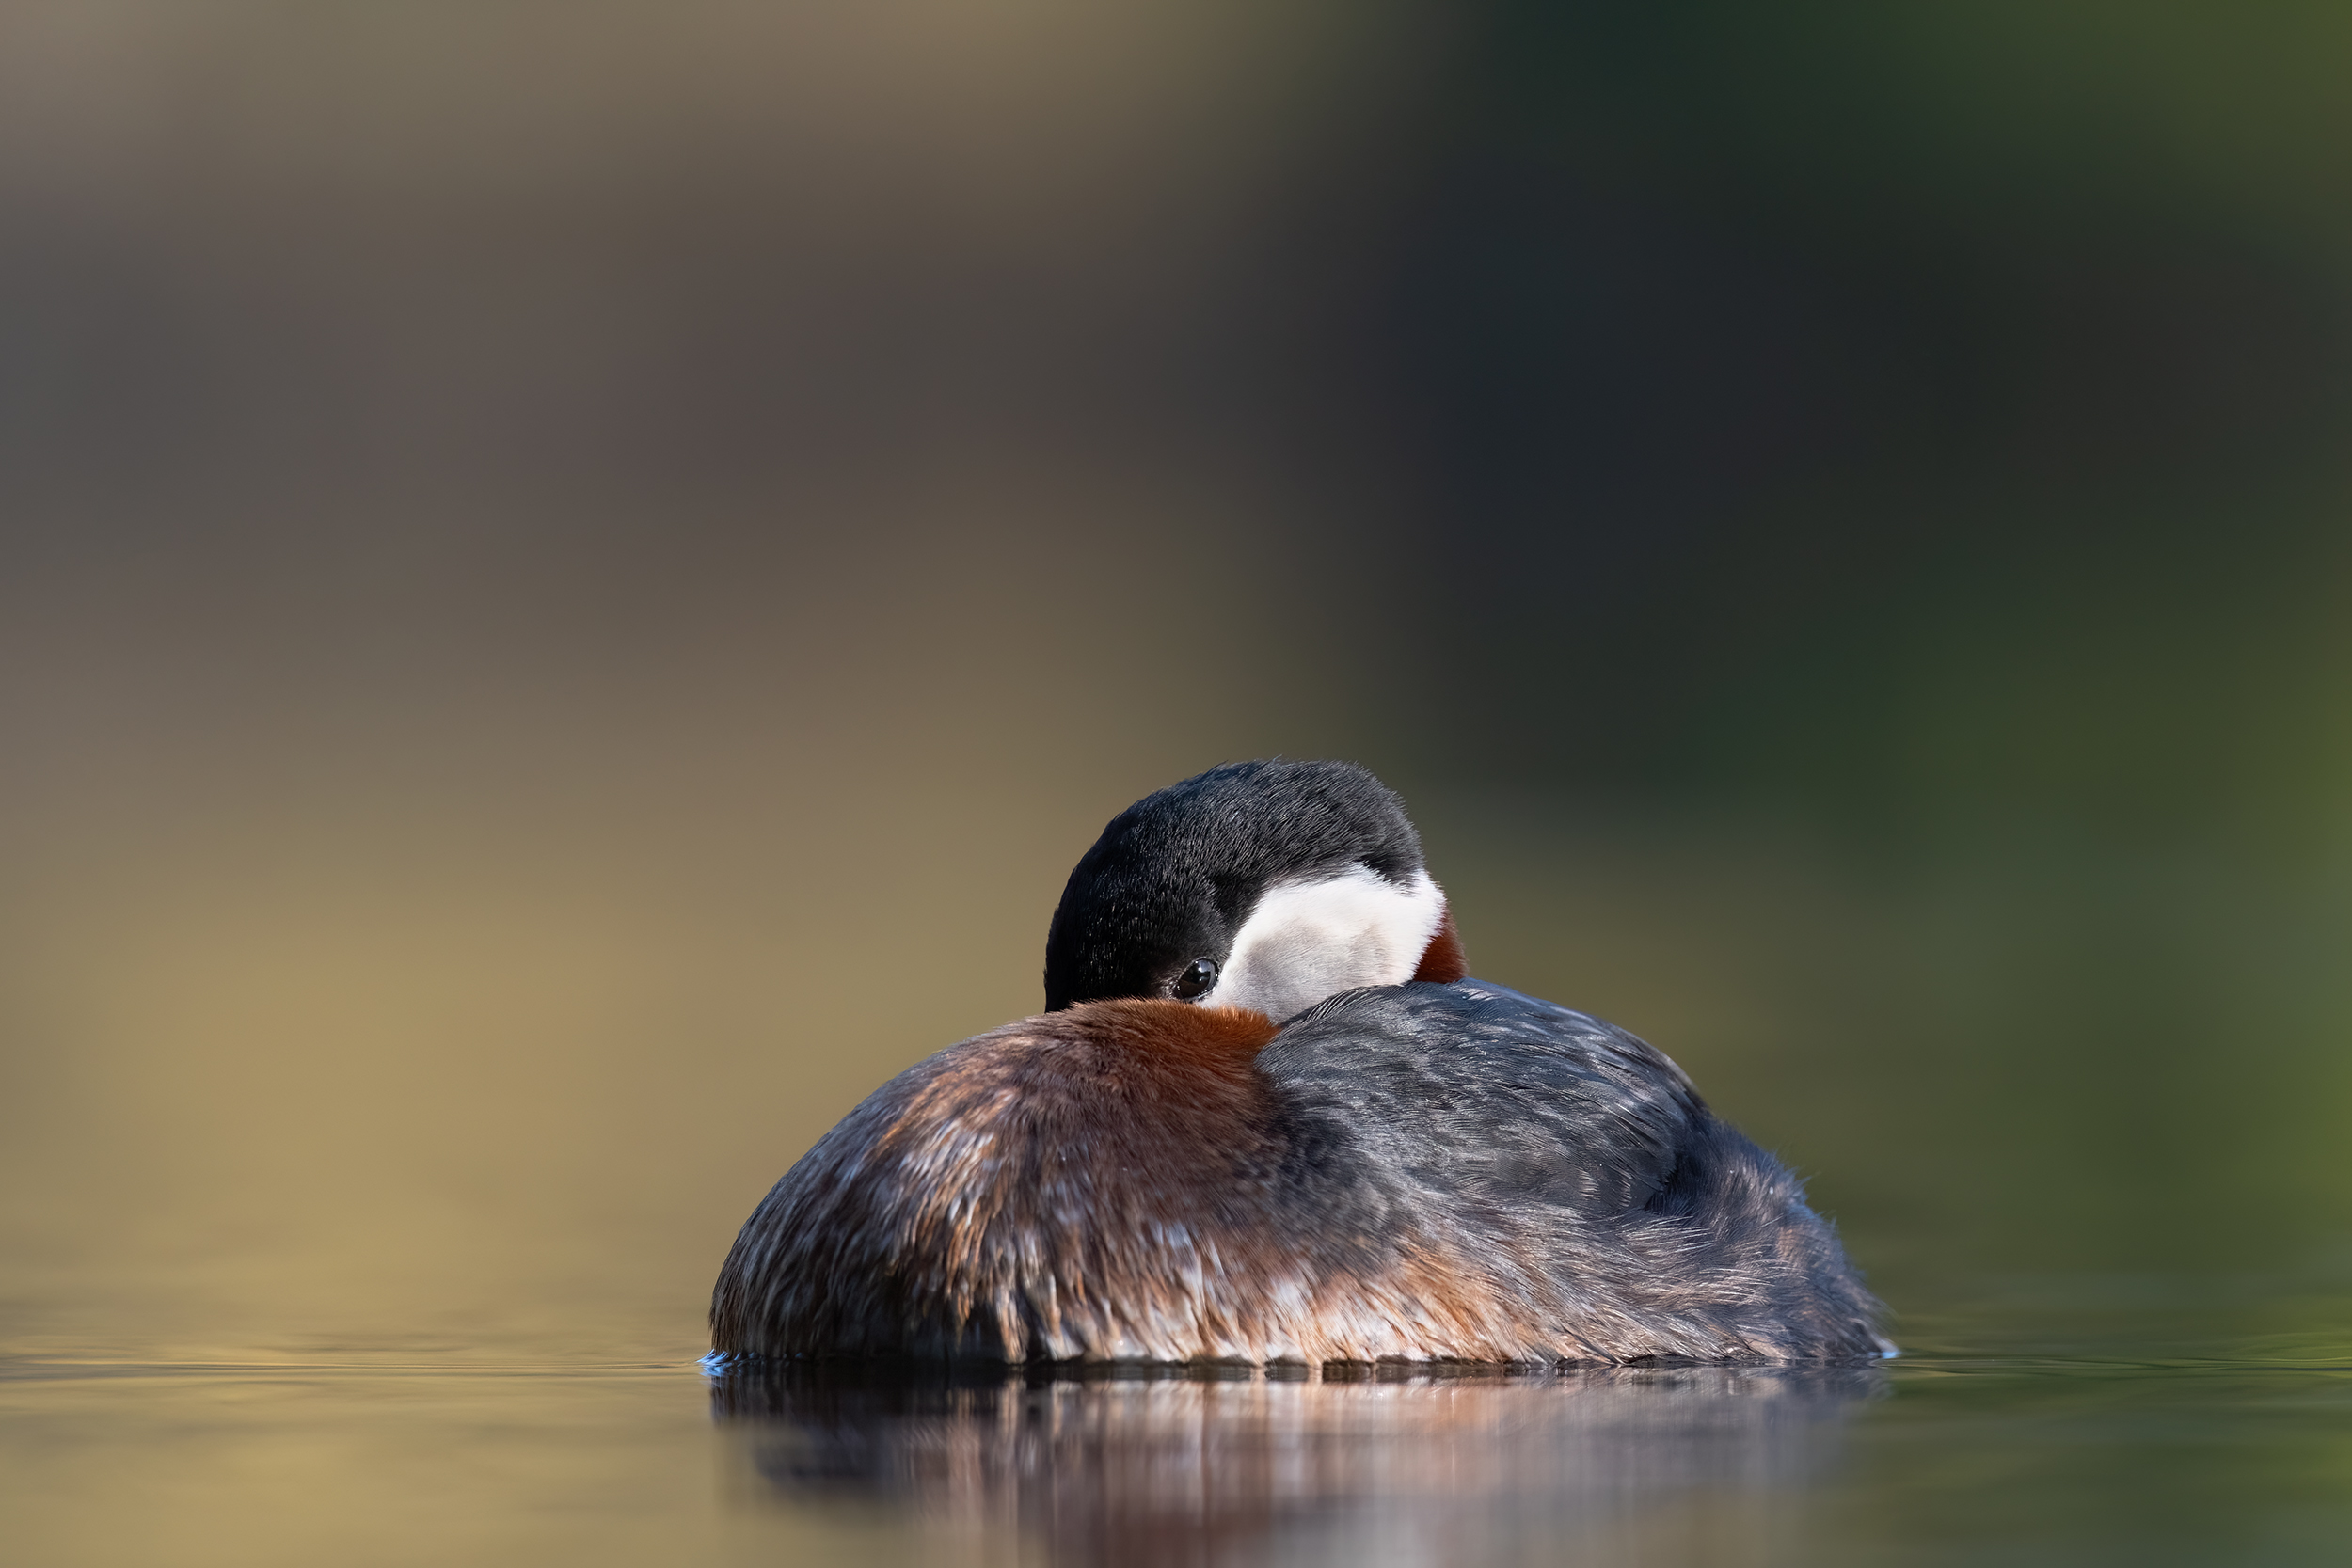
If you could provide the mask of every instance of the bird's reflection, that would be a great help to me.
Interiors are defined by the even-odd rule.
[[[1538,1540],[1554,1561],[1577,1540],[1613,1556],[1628,1522],[1676,1501],[1686,1523],[1732,1499],[1786,1495],[1832,1465],[1846,1415],[1883,1386],[1879,1367],[1646,1367],[1506,1372],[1491,1369],[1327,1368],[1318,1372],[1184,1368],[971,1372],[755,1362],[713,1370],[713,1413],[738,1438],[760,1486],[797,1501],[850,1496],[891,1503],[963,1535],[997,1536],[1060,1560],[1142,1563],[1270,1559],[1368,1563],[1518,1560]]]

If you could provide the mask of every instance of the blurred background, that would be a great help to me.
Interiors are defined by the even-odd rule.
[[[2352,13],[2330,4],[1336,3],[440,4],[17,0],[0,11],[0,1302],[18,1349],[158,1355],[694,1355],[710,1277],[752,1204],[818,1133],[898,1068],[1039,1005],[1042,934],[1068,866],[1129,800],[1222,759],[1275,753],[1358,758],[1406,793],[1479,974],[1613,1018],[1682,1060],[1717,1105],[1806,1172],[1913,1343],[1995,1332],[2021,1301],[2106,1308],[2184,1291],[2249,1334],[2329,1333],[2352,1273]]]

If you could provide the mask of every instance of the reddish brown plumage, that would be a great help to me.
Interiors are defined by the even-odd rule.
[[[1248,1076],[1252,1059],[1277,1034],[1277,1026],[1263,1013],[1240,1007],[1207,1006],[1151,999],[1121,999],[1089,1005],[1094,1026],[1108,1037],[1120,1038],[1136,1052],[1138,1060],[1172,1076],[1183,1068],[1200,1068],[1237,1081]]]
[[[1443,912],[1438,928],[1426,948],[1412,977],[1413,981],[1447,984],[1464,979],[1468,974],[1465,954],[1456,933],[1450,908]]]
[[[1311,1173],[1326,1156],[1302,1145],[1253,1059],[1277,1031],[1262,1014],[1152,1000],[1093,1003],[1017,1023],[953,1048],[878,1092],[793,1169],[743,1230],[713,1302],[715,1343],[733,1351],[1045,1357],[1360,1359],[1448,1354],[1508,1360],[1557,1341],[1558,1307],[1531,1286],[1532,1258],[1480,1267],[1409,1214],[1329,1201]]]

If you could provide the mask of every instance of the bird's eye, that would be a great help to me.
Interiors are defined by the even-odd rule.
[[[1173,985],[1173,995],[1180,1000],[1191,1001],[1204,995],[1215,984],[1219,974],[1216,962],[1200,957],[1192,961],[1177,977]]]

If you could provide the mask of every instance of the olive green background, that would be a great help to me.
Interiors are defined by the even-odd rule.
[[[1478,974],[1610,1017],[1675,1054],[1719,1107],[1805,1172],[1915,1345],[2029,1339],[2069,1317],[2186,1301],[2214,1337],[2341,1351],[2352,1258],[2352,535],[2344,525],[2352,312],[2352,11],[2321,4],[974,5],[24,3],[0,20],[0,1309],[18,1352],[155,1358],[688,1356],[725,1244],[769,1181],[875,1083],[936,1048],[1036,1007],[1044,926],[1070,863],[1129,800],[1225,758],[1355,757],[1406,793]]]

